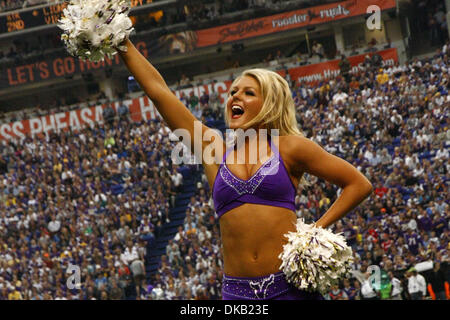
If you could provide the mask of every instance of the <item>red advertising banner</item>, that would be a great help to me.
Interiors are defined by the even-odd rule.
[[[193,51],[199,48],[283,31],[360,15],[365,15],[368,7],[375,4],[382,10],[390,9],[395,7],[395,0],[349,0],[331,4],[303,9],[266,17],[244,21],[208,29],[195,31],[189,30],[173,34],[165,35],[155,39],[149,39],[135,43],[138,50],[147,58],[159,56],[182,54]],[[20,65],[7,66],[0,74],[0,89],[19,86],[51,79],[70,77],[77,74],[108,68],[113,68],[118,66],[122,63],[117,54],[111,59],[96,63],[84,61],[66,54],[59,57],[51,58],[45,58]],[[136,5],[140,2],[136,0]]]
[[[375,5],[379,7],[381,11],[394,8],[396,7],[396,0],[349,0],[340,2],[288,12],[271,16],[248,20],[222,26],[196,31],[197,37],[196,47],[205,47],[269,34],[308,26],[315,25],[347,18],[359,16],[367,14],[367,9],[371,6]]]
[[[337,76],[340,72],[339,64],[340,60],[333,60],[326,62],[297,67],[288,70],[291,79],[301,82],[317,82],[324,81]],[[382,58],[385,65],[394,65],[398,60],[397,48],[392,48],[377,52]],[[361,67],[366,55],[372,56],[375,53],[366,53],[360,55],[348,57],[350,63],[352,68],[352,73],[356,72],[361,69]]]
[[[28,134],[32,136],[41,135],[47,132],[52,131],[58,132],[70,129],[74,131],[77,131],[86,126],[93,126],[97,123],[103,123],[103,110],[107,104],[90,107],[82,108],[76,110],[47,115],[42,117],[19,121],[12,123],[0,125],[0,139],[10,140],[23,138]],[[307,82],[325,81],[338,75],[339,73],[339,68],[338,64],[340,60],[336,60],[327,62],[293,68],[288,70],[292,80],[297,80]],[[111,105],[116,111],[121,103],[128,107],[132,120],[139,121],[159,118],[159,114],[150,99],[146,96],[120,102],[113,102]],[[219,81],[214,83],[178,90],[174,92],[179,99],[182,93],[189,98],[191,92],[200,97],[204,92],[210,94],[213,90],[218,93],[222,104],[226,101],[228,92],[231,85],[231,81]],[[383,59],[385,65],[393,65],[398,61],[397,50],[394,48],[378,52]],[[359,70],[366,54],[348,57],[354,72]],[[278,72],[284,75],[284,70]]]
[[[0,73],[0,88],[12,87],[50,79],[59,78],[76,74],[81,73],[118,66],[122,63],[117,53],[112,59],[105,58],[105,61],[95,62],[85,61],[68,55],[50,59],[45,59],[28,64],[8,67]],[[152,44],[150,42],[138,41],[135,45],[138,50],[148,59],[150,48]]]

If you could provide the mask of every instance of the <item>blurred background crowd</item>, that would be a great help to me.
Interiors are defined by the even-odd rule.
[[[136,122],[122,102],[130,93],[118,93],[119,108],[113,109],[103,91],[97,89],[89,98],[99,105],[107,101],[102,122],[78,131],[48,132],[42,136],[27,136],[23,139],[0,140],[0,299],[48,300],[53,299],[221,299],[222,261],[220,234],[209,186],[200,165],[174,164],[171,155],[176,142],[171,132],[159,118]],[[449,164],[450,48],[443,5],[433,0],[415,2],[413,14],[426,13],[412,25],[413,32],[424,30],[424,36],[436,50],[425,57],[411,57],[402,63],[386,65],[373,53],[357,69],[351,68],[343,52],[327,51],[319,40],[313,42],[308,53],[298,51],[289,55],[277,48],[268,48],[259,60],[263,67],[284,71],[286,59],[296,67],[339,58],[340,74],[323,81],[303,82],[286,75],[295,102],[299,127],[305,136],[357,167],[373,184],[374,192],[369,198],[332,227],[334,232],[343,232],[355,255],[352,273],[324,297],[331,300],[380,299],[404,300],[427,299],[449,300]],[[210,23],[240,13],[243,18],[247,9],[281,10],[289,6],[290,1],[234,1],[181,1],[150,27],[159,28],[178,23]],[[312,224],[333,204],[341,191],[327,182],[306,174],[309,185],[299,186],[295,200],[297,216]],[[44,103],[35,98],[29,108],[6,112],[0,108],[0,125],[24,119],[77,108],[84,98],[74,90],[66,90],[63,95],[55,95],[53,103]],[[193,91],[189,96],[181,96],[181,100],[199,120],[222,131],[225,127],[217,91],[198,94]],[[7,63],[44,48],[62,48],[57,32],[33,36],[37,40],[27,45],[17,37],[9,48],[0,46],[0,62]],[[171,83],[173,90],[213,83],[214,76],[195,77],[187,72]],[[244,53],[237,52],[223,66],[231,81],[245,65]],[[370,53],[393,45],[372,41],[361,48],[354,47],[352,54]],[[42,3],[27,1],[0,1],[0,12]],[[305,6],[319,5],[325,1],[304,1]],[[189,199],[181,205],[179,199],[187,194]],[[169,237],[165,231],[177,228]]]
[[[151,120],[140,123],[130,122],[128,113],[108,115],[105,111],[105,123],[79,132],[51,133],[42,138],[28,137],[18,143],[2,141],[0,193],[0,259],[1,298],[44,299],[136,298],[149,299],[220,299],[221,266],[220,237],[206,179],[198,166],[189,167],[196,177],[197,191],[188,204],[184,224],[169,243],[154,277],[145,277],[146,256],[162,224],[170,222],[169,212],[181,180],[177,166],[170,162],[170,151],[173,145],[169,138],[170,131],[162,122]],[[343,76],[315,85],[295,83],[292,88],[300,127],[306,136],[354,165],[365,174],[375,187],[374,194],[366,201],[334,226],[334,232],[343,232],[353,248],[356,257],[353,276],[330,293],[329,299],[388,298],[399,295],[405,299],[411,298],[415,289],[407,284],[413,278],[414,265],[431,260],[435,268],[428,272],[425,287],[420,289],[423,296],[445,292],[445,283],[448,279],[449,219],[448,196],[449,88],[450,58],[446,47],[430,59],[410,61],[406,64],[374,70],[371,66],[352,76],[348,83]],[[311,222],[317,220],[339,195],[331,184],[309,176],[310,186],[300,187],[296,199],[297,215]],[[379,265],[384,278],[399,280],[390,294],[365,291],[370,265]],[[64,272],[70,264],[80,266],[83,286],[82,291],[66,289],[68,275]],[[208,111],[208,97],[204,99],[197,117],[214,121],[218,115]]]
[[[60,134],[51,132],[45,137],[26,138],[20,144],[3,142],[0,157],[1,169],[0,192],[0,282],[2,298],[10,298],[16,294],[24,299],[63,298],[71,297],[66,281],[68,276],[65,272],[70,265],[80,266],[83,282],[86,286],[81,294],[74,294],[78,299],[86,299],[105,295],[119,299],[136,295],[145,277],[145,266],[147,250],[154,242],[160,231],[162,224],[170,222],[169,209],[175,205],[174,198],[180,183],[176,166],[171,164],[170,157],[171,144],[167,130],[162,122],[156,121],[133,123],[126,114],[111,119],[103,125],[84,129],[80,132]]]

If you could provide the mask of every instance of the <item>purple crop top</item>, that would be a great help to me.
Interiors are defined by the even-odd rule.
[[[250,179],[246,180],[239,179],[230,171],[226,165],[226,158],[231,149],[227,150],[224,156],[215,179],[213,187],[213,200],[218,219],[227,212],[245,203],[260,204],[286,208],[295,211],[295,201],[296,189],[293,184],[281,157],[270,139],[271,150],[273,154],[257,171]]]

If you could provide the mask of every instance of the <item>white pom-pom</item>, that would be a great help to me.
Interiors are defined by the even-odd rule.
[[[297,231],[286,234],[288,241],[279,257],[282,261],[280,268],[286,276],[287,281],[291,283],[299,289],[309,291],[317,291],[323,294],[327,293],[333,284],[337,284],[340,278],[350,272],[353,261],[352,249],[346,243],[344,237],[340,234],[335,234],[328,230],[322,228],[318,228],[304,223],[302,219],[298,219],[296,225]]]
[[[117,53],[116,47],[123,51],[127,49],[120,45],[123,41],[127,39],[133,30],[132,23],[128,15],[130,8],[130,0],[71,0],[67,7],[63,11],[63,16],[59,21],[58,25],[64,32],[61,37],[69,53],[84,60],[89,60],[95,62],[103,60],[105,56],[110,58]]]

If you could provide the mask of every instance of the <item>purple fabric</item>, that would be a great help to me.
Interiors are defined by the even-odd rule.
[[[270,140],[271,149],[274,154],[266,161],[250,179],[246,180],[239,179],[230,171],[226,165],[226,159],[229,149],[225,154],[214,183],[213,188],[213,199],[218,218],[228,211],[245,203],[261,204],[278,207],[283,207],[295,211],[295,199],[296,189],[293,184],[281,157],[278,151]]]
[[[286,281],[284,274],[281,272],[267,276],[251,278],[235,277],[224,275],[222,285],[222,299],[225,300],[323,300],[323,296],[318,293],[312,293],[300,290],[296,288]]]

